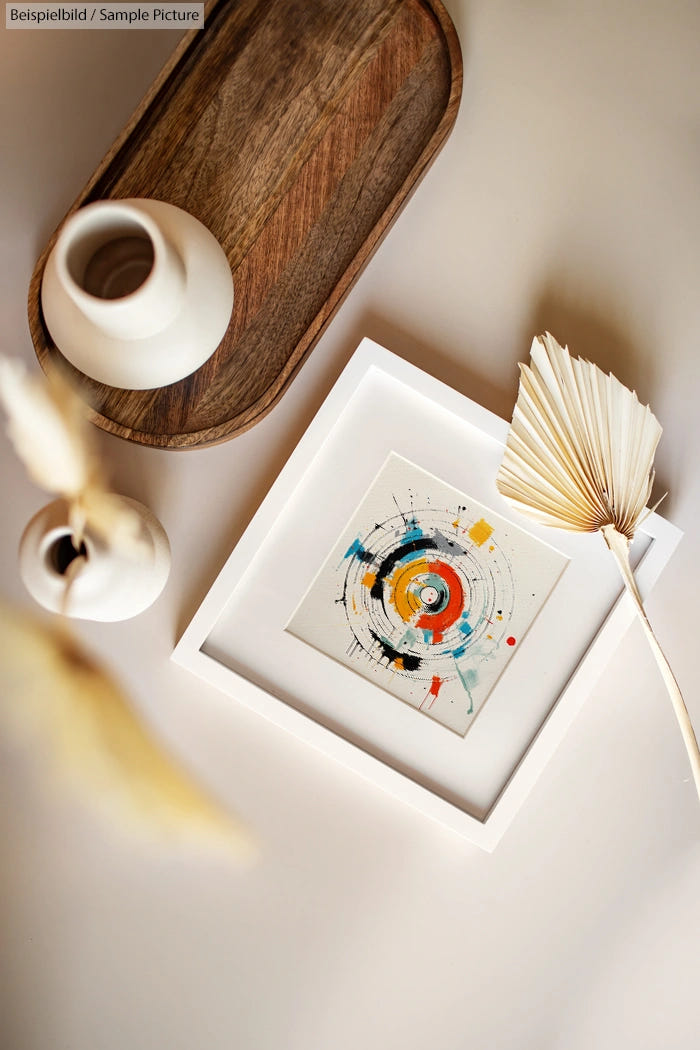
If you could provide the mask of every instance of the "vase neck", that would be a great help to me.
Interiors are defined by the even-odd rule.
[[[146,338],[165,328],[173,320],[181,306],[186,277],[182,259],[151,216],[129,202],[99,201],[78,210],[64,225],[56,245],[56,263],[61,283],[80,311],[105,334],[120,339]]]

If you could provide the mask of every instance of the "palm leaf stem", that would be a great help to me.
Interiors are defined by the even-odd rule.
[[[616,561],[627,591],[633,601],[638,616],[668,691],[688,755],[699,799],[700,797],[700,751],[687,708],[677,681],[657,639],[646,614],[630,563],[629,552],[630,544],[628,538],[616,530],[613,525],[608,524],[602,527],[602,532],[608,546]]]

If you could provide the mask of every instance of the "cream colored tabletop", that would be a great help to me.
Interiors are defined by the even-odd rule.
[[[169,534],[174,559],[169,583],[155,605],[133,621],[76,628],[87,646],[114,670],[161,739],[255,830],[262,852],[256,865],[240,868],[220,858],[129,844],[68,793],[49,790],[31,754],[0,740],[0,1041],[6,1050],[356,1050],[658,1050],[693,1050],[698,1045],[700,808],[672,711],[640,629],[632,627],[494,853],[486,854],[171,663],[171,650],[257,506],[363,335],[375,340],[506,418],[517,391],[517,361],[526,359],[533,335],[546,329],[638,391],[665,427],[657,458],[657,489],[669,491],[662,510],[686,534],[647,604],[695,721],[699,725],[698,596],[700,281],[700,7],[693,1],[445,0],[464,48],[465,82],[458,122],[444,149],[278,406],[254,430],[216,448],[175,454],[98,436],[115,488],[152,506]],[[2,31],[0,35],[1,349],[36,366],[26,319],[26,289],[40,249],[176,44],[177,32]],[[2,599],[31,608],[19,577],[16,550],[23,527],[47,497],[28,481],[2,433]]]

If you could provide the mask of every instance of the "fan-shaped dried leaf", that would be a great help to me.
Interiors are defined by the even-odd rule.
[[[530,366],[521,365],[521,384],[503,460],[497,479],[498,490],[523,512],[545,524],[580,531],[597,531],[607,524],[631,539],[648,502],[654,478],[653,459],[662,430],[648,406],[641,405],[635,393],[627,389],[612,375],[605,376],[596,366],[579,358],[574,361],[549,333],[533,341]]]
[[[645,613],[630,564],[629,547],[637,527],[645,514],[654,479],[653,460],[662,430],[648,406],[641,405],[636,394],[586,360],[572,358],[549,333],[533,340],[530,366],[522,364],[520,385],[504,455],[496,480],[497,488],[519,511],[542,524],[575,531],[601,531],[619,569],[666,685],[689,757],[697,791],[700,798],[700,751],[681,691]]]

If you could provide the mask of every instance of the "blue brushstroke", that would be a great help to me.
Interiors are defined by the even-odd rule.
[[[456,666],[457,673],[468,696],[469,696],[470,704],[467,714],[473,713],[474,705],[472,690],[478,683],[478,672],[472,667],[468,667],[463,671],[460,667],[457,661]]]
[[[403,651],[410,650],[418,640],[419,635],[418,631],[411,627],[408,627],[398,643],[398,648]]]
[[[473,630],[471,626],[468,621],[468,614],[464,613],[457,625],[457,629],[462,633],[467,636],[471,634]]]
[[[356,539],[348,549],[344,555],[344,559],[355,557],[361,562],[366,563],[370,563],[374,561],[374,556],[364,548],[360,540]]]
[[[406,530],[403,537],[403,542],[410,542],[421,539],[425,534],[415,517],[412,517],[406,521]]]

